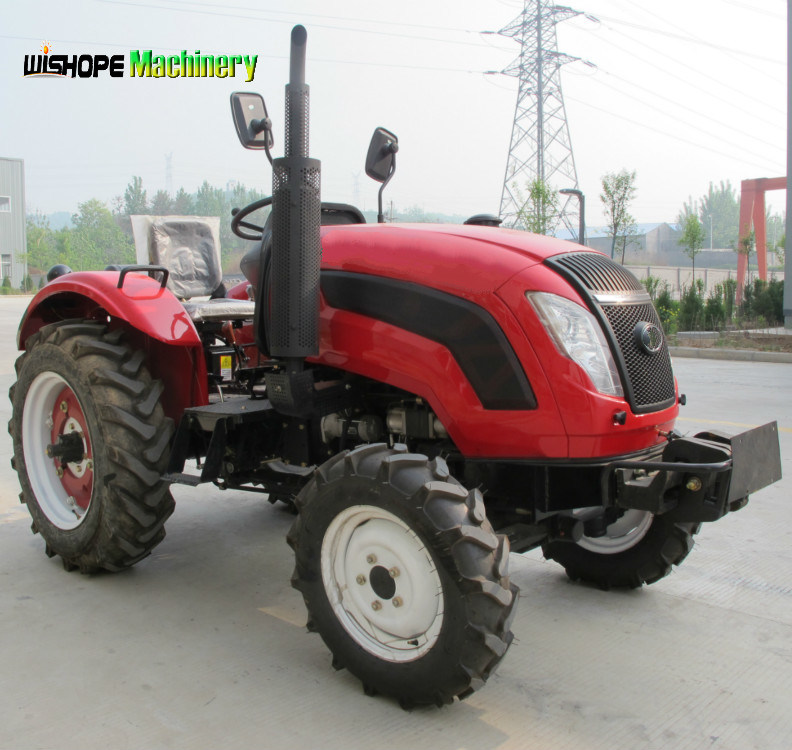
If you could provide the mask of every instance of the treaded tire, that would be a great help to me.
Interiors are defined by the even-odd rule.
[[[594,584],[605,590],[613,588],[637,588],[645,584],[652,584],[668,575],[674,565],[678,565],[687,557],[694,544],[693,536],[699,531],[701,523],[675,523],[669,514],[651,517],[651,523],[642,535],[636,535],[636,542],[628,548],[611,554],[598,553],[571,542],[551,542],[542,546],[545,558],[556,561],[564,567],[569,578],[574,581],[582,581]]]
[[[167,484],[161,481],[173,428],[172,420],[166,418],[159,400],[163,384],[152,380],[145,366],[143,353],[124,344],[122,331],[110,332],[104,324],[71,321],[45,326],[27,341],[27,351],[16,360],[17,380],[8,393],[14,410],[9,425],[14,451],[12,463],[19,476],[22,492],[19,499],[26,504],[33,520],[32,530],[42,534],[48,556],[61,555],[65,569],[88,573],[104,569],[117,572],[145,558],[165,536],[164,523],[175,507]],[[47,457],[47,444],[71,432],[82,438],[82,460]]]
[[[287,537],[297,560],[291,584],[302,592],[308,612],[308,630],[318,632],[332,653],[335,668],[346,668],[362,681],[366,694],[392,696],[405,708],[428,704],[441,705],[466,697],[485,683],[505,654],[513,638],[510,628],[516,609],[518,590],[508,579],[508,540],[492,532],[479,490],[466,491],[449,474],[445,461],[407,453],[406,446],[366,445],[334,457],[320,467],[296,499],[299,515]],[[413,635],[406,630],[423,619]]]

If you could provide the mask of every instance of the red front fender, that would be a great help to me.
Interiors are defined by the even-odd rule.
[[[153,377],[162,379],[164,387],[162,402],[168,416],[177,419],[186,407],[206,403],[208,398],[206,366],[200,338],[182,303],[167,289],[161,288],[160,283],[142,274],[130,273],[124,279],[123,288],[118,288],[119,272],[75,272],[55,279],[37,293],[26,310],[19,327],[17,339],[18,349],[25,349],[29,337],[45,325],[68,319],[90,319],[105,322],[112,328],[125,328],[132,345],[147,352],[147,363]]]

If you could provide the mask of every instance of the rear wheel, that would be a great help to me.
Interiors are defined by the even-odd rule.
[[[557,562],[564,567],[570,579],[593,583],[604,589],[617,588],[635,588],[656,582],[670,573],[673,566],[681,563],[693,547],[693,535],[699,531],[700,523],[675,523],[665,515],[656,516],[647,511],[628,510],[606,527],[603,536],[582,536],[578,542],[553,542],[543,545],[544,556]]]
[[[479,491],[468,492],[450,477],[444,461],[407,453],[404,446],[369,445],[335,457],[321,467],[297,498],[299,515],[288,537],[297,557],[293,585],[302,592],[308,611],[310,629],[318,631],[333,654],[335,667],[345,667],[362,681],[367,693],[393,696],[404,706],[449,703],[481,687],[499,663],[512,640],[510,629],[518,593],[507,577],[508,545],[506,538],[496,536],[486,518]]]
[[[121,331],[109,332],[102,324],[69,322],[47,326],[28,340],[26,352],[17,360],[18,381],[10,390],[13,412],[9,427],[14,447],[14,462],[22,489],[21,499],[33,517],[33,531],[42,533],[48,555],[60,555],[67,569],[78,568],[86,573],[100,569],[121,570],[144,558],[165,536],[164,523],[175,507],[167,485],[161,480],[173,425],[160,406],[161,383],[152,380],[143,364],[144,356],[123,343]]]

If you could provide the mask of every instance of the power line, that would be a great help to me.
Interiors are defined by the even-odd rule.
[[[742,50],[730,48],[687,35],[670,32],[616,18],[605,16],[599,16],[600,19],[604,19],[613,23],[630,27],[671,38],[695,44],[712,48],[720,51],[733,53],[756,59],[778,65],[786,65],[785,61],[766,57]]]
[[[658,69],[657,60],[649,60],[638,53],[627,49],[610,40],[608,44],[645,63],[692,88],[699,92],[726,103],[733,107],[738,108],[733,99],[729,99],[717,95],[710,91],[697,86],[694,80],[690,75],[690,64],[682,61],[664,51],[645,42],[640,42],[641,47],[648,49],[685,69],[689,76],[685,77],[672,73],[666,69]],[[786,115],[786,112],[770,104],[765,100],[742,91],[740,95],[778,114]],[[735,91],[720,79],[701,70],[696,70],[695,74],[727,90],[733,95]],[[604,24],[600,25],[613,33],[626,38],[632,42],[637,41],[625,33]],[[761,120],[766,121],[760,116],[741,109],[743,113]],[[587,29],[580,29],[588,33],[595,33]]]
[[[686,35],[697,42],[709,46],[713,45],[709,42],[694,34],[692,34],[685,28],[667,19],[642,6],[637,6],[638,10],[658,20],[662,23],[684,33]],[[740,50],[736,50],[732,47],[716,47],[716,49],[720,49],[726,56],[736,61],[742,65],[746,65],[752,69],[764,74],[767,73],[762,69],[757,66],[745,61],[738,60],[735,53],[740,54]]]
[[[161,4],[157,4],[141,2],[132,2],[128,0],[98,0],[114,6],[128,6],[140,8],[149,8],[161,11],[168,11],[198,15],[219,16],[225,18],[235,18],[272,23],[291,24],[292,21],[275,18],[269,18],[262,16],[253,16],[234,13],[209,11],[190,8],[166,7]],[[348,31],[359,33],[398,38],[405,38],[411,40],[430,41],[438,43],[468,46],[480,46],[482,42],[456,41],[431,37],[417,36],[410,34],[406,34],[323,24],[312,24],[313,27],[341,31]]]
[[[567,98],[592,109],[605,113],[621,121],[629,123],[672,139],[692,146],[700,150],[705,150],[727,158],[734,161],[738,161],[756,167],[758,162],[741,158],[733,153],[727,153],[713,148],[709,146],[703,145],[636,120],[627,117],[620,113],[615,113],[609,109],[602,108],[580,99],[568,96]],[[779,165],[771,165],[769,161],[762,165],[768,169],[777,170]]]
[[[390,18],[386,21],[375,19],[328,15],[286,11],[247,6],[233,5],[222,3],[199,3],[192,0],[163,0],[172,4],[183,5],[192,5],[200,7],[213,7],[217,8],[249,11],[261,13],[272,13],[279,15],[295,16],[299,18],[324,18],[332,20],[353,21],[383,25],[446,31],[476,34],[480,33],[475,30],[453,27],[401,22]],[[113,0],[104,0],[113,4]]]
[[[785,151],[784,147],[771,144],[764,139],[752,133],[738,129],[718,119],[693,111],[692,114],[715,123],[721,127],[761,143],[779,151]],[[629,96],[654,110],[663,114],[668,114],[654,104],[634,95],[630,95],[600,79],[595,79],[599,83],[619,93]],[[749,151],[741,144],[728,141],[721,137],[715,136],[726,145],[741,149],[746,152],[766,159],[765,155]],[[679,102],[652,91],[653,98],[664,100],[679,108]],[[606,74],[631,86],[637,88],[641,87],[617,75],[602,71]],[[674,117],[678,122],[687,122],[676,113]],[[687,124],[694,128],[698,127],[688,120]]]

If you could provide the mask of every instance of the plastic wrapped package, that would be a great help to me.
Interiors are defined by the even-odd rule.
[[[132,215],[131,219],[138,263],[164,266],[170,273],[167,286],[180,299],[211,295],[221,284],[222,276],[219,233],[220,217]]]

